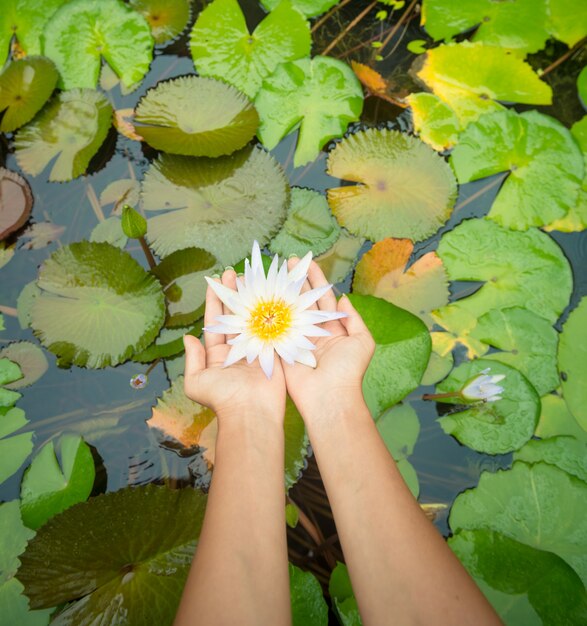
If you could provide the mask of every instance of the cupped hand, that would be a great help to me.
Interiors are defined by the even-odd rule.
[[[246,419],[255,419],[282,422],[285,408],[286,389],[283,371],[280,361],[276,358],[272,378],[268,381],[257,360],[250,364],[243,360],[227,367],[222,367],[231,347],[227,342],[232,336],[228,335],[204,332],[205,348],[197,338],[188,335],[184,337],[186,356],[184,387],[185,394],[191,399],[211,408],[217,415],[221,424],[223,420]],[[229,313],[212,289],[208,287],[206,295],[205,326],[216,325],[216,316]],[[236,275],[233,269],[223,272],[222,283],[229,288],[236,289]]]
[[[315,369],[299,363],[282,365],[288,393],[306,420],[319,413],[324,407],[333,407],[351,402],[362,397],[362,381],[375,349],[375,342],[359,314],[345,295],[338,302],[331,289],[316,302],[316,308],[327,311],[337,311],[345,313],[347,317],[326,323],[322,326],[330,332],[329,336],[316,338],[315,342],[316,348],[314,352],[317,364]],[[312,262],[308,272],[308,279],[303,291],[329,284],[317,263]],[[291,259],[288,264],[293,267],[299,259]]]

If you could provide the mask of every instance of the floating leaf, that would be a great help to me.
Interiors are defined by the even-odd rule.
[[[458,119],[453,110],[436,95],[424,92],[411,94],[407,99],[412,111],[414,128],[421,139],[437,151],[443,151],[451,148],[456,144],[461,127]]]
[[[54,241],[58,240],[65,231],[67,227],[57,225],[49,221],[44,222],[38,222],[33,224],[26,229],[19,238],[19,242],[23,242],[22,248],[28,250],[32,249],[34,250],[44,248]]]
[[[117,214],[121,213],[123,204],[127,204],[133,206],[137,205],[139,201],[140,184],[135,179],[120,179],[111,183],[104,189],[100,195],[100,205],[103,207],[110,204],[114,204],[113,213]]]
[[[1,387],[1,386],[20,380],[23,376],[20,367],[9,359],[5,357],[0,357],[0,408],[13,406],[21,396],[21,394]]]
[[[587,6],[580,0],[547,0],[550,28],[550,32],[557,39],[572,47],[587,35]]]
[[[300,13],[292,7],[289,2],[283,1],[268,15],[262,20],[252,34],[248,30],[244,15],[237,0],[213,0],[199,15],[191,33],[190,47],[195,66],[200,76],[209,76],[223,80],[233,85],[252,99],[260,88],[264,78],[270,75],[280,63],[306,56],[310,53],[311,41],[309,25]]]
[[[43,351],[37,345],[27,341],[17,341],[9,344],[0,350],[0,358],[6,358],[18,365],[22,373],[22,377],[5,385],[9,389],[19,389],[25,387],[30,386],[44,375],[48,368],[48,362]]]
[[[358,183],[328,190],[328,201],[335,216],[341,224],[353,233],[377,241],[389,237],[407,238],[416,241],[424,240],[439,229],[449,217],[456,198],[456,181],[447,163],[437,154],[421,141],[398,131],[369,129],[352,135],[342,140],[328,156],[328,172],[331,176]]]
[[[34,201],[32,192],[29,185],[25,179],[17,173],[6,169],[0,166],[0,239],[4,239],[10,234],[18,230],[26,223],[30,216]]]
[[[148,239],[156,253],[164,257],[175,251],[193,246],[201,247],[212,252],[224,266],[236,262],[250,253],[251,241],[256,240],[264,246],[278,230],[285,218],[288,199],[288,185],[283,171],[274,158],[262,150],[247,148],[230,156],[216,159],[199,159],[163,154],[151,165],[144,178],[142,191],[143,207],[146,211],[167,210],[164,214],[148,219]]]
[[[584,109],[587,109],[587,65],[581,71],[577,79],[577,88],[579,99],[580,99]]]
[[[30,325],[31,310],[34,299],[41,293],[35,281],[31,281],[22,288],[17,300],[17,311],[19,324],[22,329],[28,328]]]
[[[273,238],[269,245],[271,251],[287,258],[293,254],[301,258],[311,250],[314,256],[321,254],[332,247],[340,235],[340,227],[331,214],[325,196],[311,189],[291,188],[291,201],[288,211],[286,220],[278,234]]]
[[[314,17],[323,13],[335,5],[340,0],[292,0],[291,5],[307,18]],[[262,0],[261,3],[267,10],[274,11],[280,4],[280,0]]]
[[[31,120],[49,98],[57,84],[58,74],[52,62],[44,57],[31,57],[11,62],[0,75],[0,112],[5,111],[0,124],[0,132],[11,132]]]
[[[41,39],[44,25],[56,10],[68,0],[45,0],[41,3],[37,0],[3,0],[0,15],[0,66],[4,65],[9,53],[11,42],[15,37],[19,48],[28,56],[41,54]]]
[[[22,169],[33,175],[38,175],[53,161],[49,177],[49,181],[67,181],[84,173],[92,159],[106,138],[111,122],[112,108],[104,95],[96,91],[75,89],[70,91],[62,92],[44,108],[42,112],[30,123],[17,133],[15,143],[17,161]]]
[[[360,314],[376,342],[375,352],[363,380],[363,393],[371,413],[375,419],[385,410],[401,400],[419,385],[429,359],[430,351],[430,337],[425,325],[418,318],[386,301],[372,296],[349,294],[350,300]]]
[[[495,101],[531,104],[550,104],[552,100],[552,90],[547,84],[541,81],[528,64],[504,48],[466,41],[458,44],[439,45],[417,59],[417,63],[424,63],[416,74],[438,97],[452,108],[462,125],[474,120],[484,113],[503,108]]]
[[[568,130],[554,119],[534,111],[518,114],[513,111],[500,111],[480,118],[465,129],[451,155],[451,162],[460,183],[470,182],[501,172],[509,172],[487,216],[502,225],[513,229],[524,230],[531,226],[541,226],[564,216],[576,202],[580,184],[584,175],[584,164],[582,155]]]
[[[464,2],[457,0],[427,0],[423,1],[421,23],[435,40],[448,39],[477,27],[471,41],[495,45],[525,54],[541,50],[549,37],[547,25],[547,5],[545,0],[515,0],[507,2],[495,2],[491,0],[477,0],[473,2]]]
[[[175,38],[184,30],[191,15],[191,5],[190,0],[130,0],[130,5],[146,19],[151,29],[152,34],[156,44],[160,44],[166,42]]]
[[[448,304],[449,295],[448,280],[442,262],[435,252],[426,253],[406,269],[414,247],[409,239],[384,239],[376,244],[363,256],[357,265],[353,279],[353,292],[379,297],[409,311],[424,321],[430,329],[434,323],[429,312]]]
[[[364,242],[364,239],[351,235],[345,229],[341,229],[339,238],[329,250],[315,258],[316,262],[320,267],[328,281],[333,284],[338,283],[343,281],[353,268],[356,262],[357,256]]]
[[[90,241],[99,243],[104,242],[116,247],[122,249],[126,246],[128,239],[123,231],[120,217],[114,215],[98,223],[91,232],[89,239]]]
[[[46,626],[49,621],[53,609],[48,609],[41,611],[30,611],[28,599],[23,595],[24,587],[16,578],[12,578],[0,586],[0,605],[2,608],[2,617],[6,625],[18,624],[20,626]]]
[[[32,432],[23,433],[12,436],[10,436],[28,423],[24,412],[19,408],[14,407],[10,408],[0,408],[0,484],[2,483],[15,473],[22,465],[33,449]]]
[[[514,461],[520,460],[530,464],[540,462],[549,463],[582,480],[587,482],[587,443],[568,436],[558,436],[552,438],[528,441],[521,449],[514,453],[513,457]]]
[[[409,403],[396,406],[380,415],[376,420],[377,429],[393,458],[397,461],[404,459],[412,454],[420,432],[420,424],[417,413]]]
[[[564,399],[558,395],[549,394],[541,398],[542,412],[535,433],[536,437],[547,438],[555,437],[561,435],[568,435],[587,443],[587,430],[582,429],[568,409]]]
[[[483,358],[500,361],[517,369],[532,383],[539,395],[543,395],[555,389],[560,384],[556,366],[556,356],[558,341],[558,334],[548,321],[522,307],[491,310],[479,319],[475,328],[471,331],[470,336],[501,351],[493,354],[486,354]]]
[[[519,448],[531,438],[534,432],[540,412],[540,398],[531,384],[518,370],[499,362],[482,359],[478,359],[471,362],[465,362],[452,371],[450,375],[437,386],[437,393],[441,394],[460,391],[469,381],[490,367],[490,375],[506,375],[499,384],[503,389],[500,400],[488,402],[481,401],[468,405],[464,410],[442,416],[438,420],[445,433],[452,435],[460,442],[477,451],[489,454],[503,454]],[[439,401],[457,404],[463,404],[459,399],[446,398]]]
[[[502,533],[508,537],[534,548],[556,554],[568,563],[579,574],[584,584],[587,579],[587,518],[584,514],[584,506],[587,496],[587,484],[556,467],[542,462],[530,465],[517,461],[510,470],[493,473],[482,472],[477,488],[468,490],[457,496],[450,513],[449,523],[452,530],[484,528]]]
[[[329,593],[332,599],[336,613],[341,622],[342,626],[362,626],[362,621],[360,616],[356,599],[353,592],[347,566],[339,561],[336,566],[332,571],[329,583]]]
[[[4,267],[13,258],[15,251],[15,244],[8,246],[5,241],[0,241],[0,268]],[[4,328],[2,323],[0,320],[0,331]]]
[[[34,608],[49,607],[70,602],[55,618],[57,622],[81,624],[102,620],[106,623],[124,625],[133,624],[158,625],[171,623],[175,616],[202,524],[206,499],[201,493],[190,488],[175,490],[153,485],[148,485],[105,494],[76,505],[52,519],[40,529],[22,556],[19,577]]]
[[[437,312],[434,316],[435,320],[444,327],[448,318],[451,332],[467,332],[476,326],[478,318],[492,309],[521,306],[554,323],[567,305],[572,289],[572,276],[569,264],[558,245],[547,235],[535,229],[519,232],[508,230],[489,220],[483,219],[471,219],[463,222],[442,237],[437,251],[451,280],[478,281],[483,283],[474,294],[450,304]]]
[[[120,363],[149,345],[158,334],[164,320],[164,295],[156,279],[145,271],[129,254],[106,243],[79,242],[59,249],[41,267],[38,282],[41,292],[33,301],[31,313],[31,326],[44,345],[57,355],[59,366],[77,365],[82,367],[99,368]]]
[[[363,95],[361,86],[354,73],[348,65],[331,57],[318,56],[313,59],[307,58],[280,64],[271,75],[263,81],[263,85],[256,97],[255,104],[261,119],[258,135],[263,145],[269,149],[274,148],[281,139],[299,127],[299,132],[294,159],[294,167],[299,167],[315,159],[327,142],[344,134],[350,122],[359,119],[363,105]]]
[[[447,351],[442,340],[449,333],[435,332],[430,333],[432,341],[432,350],[427,368],[422,378],[421,385],[433,385],[445,378],[452,369],[454,364],[454,359],[452,353],[452,346]]]
[[[291,609],[292,619],[292,626],[327,626],[328,622],[328,607],[325,601],[320,584],[313,574],[302,570],[294,566],[290,563],[289,568]]]
[[[492,530],[457,531],[447,542],[506,624],[524,624],[524,626],[548,624],[581,624],[587,620],[587,596],[582,582],[573,569],[560,558],[554,554],[530,547]]]
[[[113,124],[114,126],[120,134],[134,141],[143,141],[143,137],[138,134],[134,126],[134,109],[130,108],[120,109],[114,111]]]
[[[152,59],[153,40],[148,23],[144,17],[119,0],[70,0],[55,13],[45,27],[44,36],[44,54],[54,62],[61,76],[61,86],[66,89],[79,88],[96,88],[99,77],[102,57],[120,78],[123,85],[128,88],[139,83],[148,70]]]
[[[56,459],[53,441],[49,441],[33,459],[23,478],[21,486],[21,508],[23,520],[26,526],[36,530],[52,517],[73,505],[86,500],[91,493],[95,477],[94,461],[89,446],[78,435],[63,435],[59,441],[61,466]]]
[[[256,133],[259,121],[258,114],[249,99],[235,88],[215,79],[192,76],[185,76],[160,82],[140,100],[136,109],[134,123],[136,131],[154,148],[175,154],[214,157],[230,154],[246,145]]]
[[[587,386],[585,382],[587,378],[587,297],[583,297],[577,307],[571,312],[564,325],[560,338],[558,356],[558,368],[561,374],[563,396],[570,411],[583,429],[587,431]]]
[[[355,74],[361,83],[365,88],[368,95],[372,95],[387,101],[394,105],[405,108],[404,101],[391,95],[392,85],[379,73],[370,66],[355,61],[351,61],[351,66]]]

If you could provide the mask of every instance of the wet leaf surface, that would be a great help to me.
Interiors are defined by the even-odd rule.
[[[453,110],[436,95],[424,92],[409,95],[407,100],[411,108],[416,132],[423,141],[439,152],[453,147],[457,142],[458,135],[461,129],[460,123]]]
[[[320,584],[311,572],[304,571],[294,566],[290,562],[289,567],[292,626],[306,626],[310,624],[314,626],[327,626],[328,622],[328,607],[323,596]]]
[[[186,27],[191,15],[191,5],[190,0],[130,0],[130,5],[146,19],[151,29],[152,34],[156,44],[162,44],[177,37]]]

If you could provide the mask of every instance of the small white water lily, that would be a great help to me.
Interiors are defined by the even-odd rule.
[[[223,366],[228,366],[244,358],[251,364],[257,357],[267,378],[272,378],[275,351],[288,364],[296,362],[315,367],[317,363],[312,352],[316,347],[307,337],[329,336],[330,332],[316,325],[344,317],[344,313],[308,309],[333,286],[327,285],[301,293],[312,258],[311,251],[289,272],[285,260],[278,270],[279,258],[275,255],[266,276],[263,266],[259,244],[255,241],[253,246],[251,261],[245,260],[244,281],[237,277],[235,291],[207,277],[207,282],[232,314],[217,316],[219,324],[205,327],[206,332],[238,335],[226,342],[232,346]]]
[[[465,399],[471,401],[477,401],[481,400],[487,402],[497,401],[501,399],[500,395],[504,389],[502,386],[496,384],[505,378],[504,374],[496,375],[489,375],[490,368],[486,368],[478,375],[467,383],[461,392],[461,396]]]

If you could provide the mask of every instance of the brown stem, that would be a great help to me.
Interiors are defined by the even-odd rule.
[[[369,45],[372,42],[380,39],[384,35],[386,34],[396,26],[394,25],[385,30],[379,34],[375,35],[368,39],[343,52],[336,57],[339,58],[343,58],[365,46]]]
[[[0,305],[0,313],[2,313],[6,315],[14,317],[18,317],[17,309],[13,307],[3,306],[5,305]]]
[[[561,64],[571,56],[575,52],[581,48],[587,41],[587,37],[585,37],[578,42],[570,49],[558,59],[556,60],[548,66],[540,73],[540,77],[544,76],[553,70]]]
[[[145,373],[145,374],[147,377],[150,373],[157,365],[161,360],[161,358],[157,358],[149,367]]]
[[[101,222],[105,220],[105,216],[95,191],[91,183],[88,183],[86,189],[86,194],[98,221]]]
[[[366,16],[377,4],[379,0],[375,0],[365,8],[355,19],[351,21],[331,43],[321,52],[321,55],[326,55],[338,44],[340,40]]]
[[[448,393],[432,394],[423,394],[422,399],[425,400],[432,400],[448,398],[455,398],[460,396],[460,392],[446,392]]]
[[[379,52],[381,52],[397,32],[405,20],[409,15],[415,6],[418,0],[413,0],[398,20],[392,29],[382,43],[381,47],[379,48]]]
[[[320,545],[321,541],[319,532],[316,527],[308,517],[295,503],[291,498],[292,497],[287,496],[287,501],[298,509],[298,516],[299,522],[306,531],[311,537],[314,541],[316,545]]]
[[[351,1],[352,0],[343,0],[332,8],[324,15],[318,20],[314,24],[311,29],[311,33],[313,33],[326,21],[335,13]]]
[[[151,269],[153,269],[156,267],[156,263],[151,251],[147,244],[147,243],[144,237],[141,237],[138,239],[145,255],[148,263]]]

